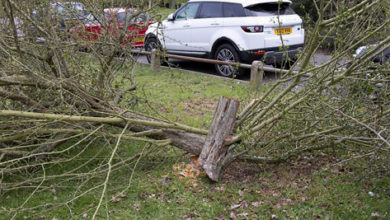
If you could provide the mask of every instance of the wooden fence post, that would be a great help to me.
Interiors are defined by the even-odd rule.
[[[263,70],[264,64],[260,61],[253,61],[252,64],[251,69],[250,82],[250,86],[255,89],[262,85],[264,72],[264,68]]]
[[[151,68],[153,72],[157,72],[160,71],[161,63],[160,55],[159,54],[157,50],[155,49],[153,49],[151,53]]]

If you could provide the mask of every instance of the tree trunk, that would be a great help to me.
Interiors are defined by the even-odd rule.
[[[209,178],[214,181],[220,181],[223,170],[225,164],[225,160],[229,155],[226,144],[233,133],[236,121],[236,116],[239,106],[239,102],[235,100],[224,97],[220,98],[217,109],[210,129],[199,158],[199,162],[200,164],[206,172]]]
[[[163,134],[156,136],[157,135],[147,136],[155,139],[170,139],[172,145],[194,155],[200,155],[203,146],[205,142],[205,136],[177,129],[161,129]],[[134,132],[140,132],[149,130],[155,128],[147,126],[139,125],[134,125],[129,127],[130,130]],[[144,116],[138,115],[131,113],[126,113],[122,115],[128,118],[132,118],[144,120],[148,120],[153,121],[153,119]],[[120,110],[116,109],[116,112],[124,112],[124,108]]]
[[[170,0],[169,3],[169,8],[173,9],[174,7],[175,9],[176,1],[174,0]]]

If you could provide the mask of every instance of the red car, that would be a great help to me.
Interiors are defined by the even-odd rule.
[[[86,17],[86,23],[82,26],[75,27],[71,31],[73,37],[78,41],[95,41],[103,37],[108,37],[115,41],[120,40],[121,45],[129,45],[132,47],[144,47],[144,39],[145,33],[148,28],[150,24],[154,23],[147,14],[143,13],[138,14],[135,10],[131,9],[115,8],[104,9],[104,18],[97,18],[91,14]],[[126,23],[127,19],[127,31],[122,36]]]

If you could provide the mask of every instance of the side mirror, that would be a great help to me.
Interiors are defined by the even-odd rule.
[[[174,21],[175,17],[174,19],[174,14],[173,13],[169,15],[168,16],[168,21]]]

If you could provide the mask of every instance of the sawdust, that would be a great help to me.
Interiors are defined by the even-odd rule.
[[[196,184],[199,178],[205,176],[206,174],[201,167],[198,161],[198,157],[193,156],[192,158],[191,156],[191,162],[189,163],[180,162],[180,163],[173,165],[173,169],[174,173],[178,175],[180,180],[184,180],[188,183],[192,184]]]

